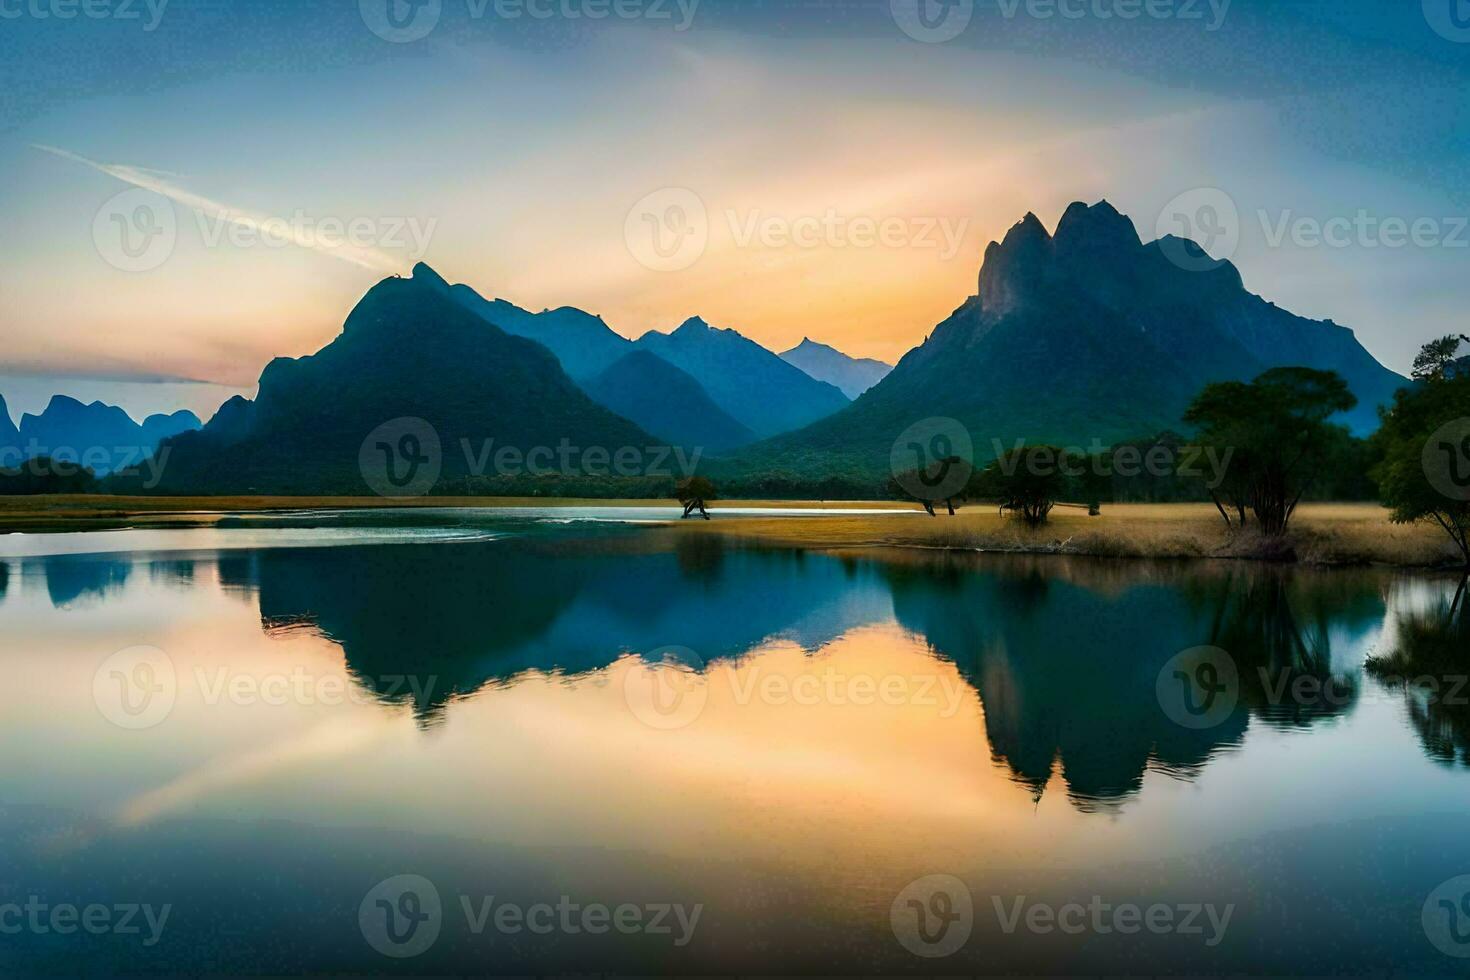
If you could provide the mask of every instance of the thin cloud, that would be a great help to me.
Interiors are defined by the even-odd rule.
[[[380,250],[343,243],[324,242],[289,222],[267,214],[234,207],[182,188],[168,179],[174,175],[162,171],[128,165],[101,163],[64,149],[42,144],[30,144],[33,148],[84,165],[129,184],[161,195],[215,220],[260,234],[283,237],[290,243],[375,272],[396,273],[404,269],[404,261]]]

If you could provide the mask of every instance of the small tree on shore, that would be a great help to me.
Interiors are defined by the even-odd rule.
[[[1050,446],[1021,447],[1006,452],[978,474],[972,490],[977,497],[996,502],[1002,509],[1014,512],[1030,527],[1038,527],[1046,522],[1052,509],[1061,498],[1068,484],[1068,473],[1079,461],[1064,450]]]
[[[1228,382],[1206,385],[1186,412],[1183,419],[1199,429],[1199,445],[1212,448],[1229,460],[1223,482],[1209,490],[1227,524],[1231,523],[1221,498],[1235,509],[1243,523],[1245,506],[1249,507],[1263,533],[1274,538],[1284,535],[1297,506],[1318,477],[1326,460],[1345,435],[1345,431],[1327,421],[1336,413],[1350,410],[1358,403],[1344,379],[1334,372],[1298,367],[1269,369],[1250,383]]]
[[[678,481],[675,488],[675,497],[683,507],[683,518],[687,519],[697,510],[704,519],[709,520],[710,516],[706,508],[707,503],[718,499],[715,486],[708,478],[701,476],[693,476]]]
[[[1382,459],[1375,471],[1382,502],[1393,510],[1392,519],[1399,524],[1431,520],[1445,531],[1457,548],[1466,568],[1470,570],[1470,370],[1456,369],[1467,361],[1453,358],[1463,338],[1448,337],[1428,344],[1415,363],[1420,384],[1397,391],[1393,406],[1382,413],[1382,424],[1373,441]]]
[[[885,493],[891,499],[917,501],[930,516],[936,516],[936,505],[943,503],[951,516],[971,498],[974,487],[974,479],[971,464],[959,456],[952,456],[934,462],[922,469],[914,469],[891,476],[885,485]]]

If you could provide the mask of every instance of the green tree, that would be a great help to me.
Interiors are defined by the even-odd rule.
[[[1456,373],[1452,366],[1456,364],[1456,353],[1462,342],[1470,344],[1470,338],[1463,335],[1448,335],[1425,344],[1413,362],[1412,377],[1418,381],[1433,381],[1442,380],[1447,373]]]
[[[1434,361],[1441,369],[1427,371],[1420,384],[1397,391],[1393,406],[1382,414],[1382,425],[1373,440],[1382,460],[1375,471],[1382,502],[1392,509],[1395,523],[1433,521],[1447,533],[1458,549],[1466,567],[1470,569],[1470,371],[1448,369],[1460,341],[1446,352],[1440,340],[1427,345],[1415,363]]]
[[[1339,449],[1345,430],[1328,422],[1334,414],[1352,409],[1357,402],[1343,378],[1334,372],[1300,367],[1284,367],[1268,370],[1249,383],[1229,382],[1206,385],[1185,413],[1184,420],[1197,427],[1199,445],[1213,448],[1221,459],[1229,459],[1223,480],[1210,490],[1218,508],[1229,524],[1222,498],[1235,508],[1243,521],[1245,508],[1249,507],[1264,535],[1284,536],[1295,509],[1323,471],[1325,462]]]
[[[936,461],[921,469],[917,468],[892,475],[886,483],[883,491],[891,499],[917,501],[930,516],[936,516],[935,506],[942,502],[951,516],[973,497],[974,485],[973,466],[960,456],[950,456]]]
[[[696,509],[705,520],[711,519],[705,506],[707,503],[718,499],[715,486],[707,477],[693,476],[678,481],[675,488],[675,497],[683,507],[683,518],[689,518]]]
[[[1009,450],[976,475],[972,489],[973,496],[998,503],[1002,509],[1017,513],[1028,526],[1035,527],[1045,523],[1052,509],[1069,487],[1069,474],[1076,477],[1085,464],[1082,459],[1054,446],[1032,446]]]

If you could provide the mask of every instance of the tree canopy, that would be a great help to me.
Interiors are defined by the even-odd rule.
[[[1445,338],[1427,345],[1416,361],[1416,376],[1421,363],[1429,365],[1418,385],[1398,391],[1393,406],[1382,414],[1382,425],[1373,440],[1382,457],[1376,471],[1382,502],[1392,509],[1395,522],[1434,521],[1455,543],[1466,567],[1470,569],[1470,371],[1453,369],[1452,365],[1463,364],[1466,358],[1453,359],[1464,338]],[[1455,345],[1447,347],[1445,341],[1454,339]]]
[[[1349,437],[1345,429],[1328,422],[1334,414],[1352,409],[1358,403],[1344,379],[1334,372],[1300,367],[1280,367],[1265,372],[1250,382],[1226,382],[1206,385],[1185,413],[1184,420],[1198,429],[1198,441],[1229,461],[1222,481],[1210,490],[1228,523],[1224,502],[1234,507],[1243,521],[1246,508],[1250,509],[1264,534],[1275,536],[1284,534],[1294,511],[1334,453],[1339,452]]]

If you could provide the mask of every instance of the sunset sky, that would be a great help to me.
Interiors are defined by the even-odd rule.
[[[1106,18],[1127,0],[1075,2],[1076,18],[1033,16],[1045,6],[976,0],[963,31],[940,43],[919,42],[899,28],[904,0],[810,3],[624,0],[645,17],[571,18],[588,0],[546,0],[542,18],[503,1],[429,0],[439,17],[425,37],[394,44],[372,32],[374,0],[314,4],[177,0],[131,5],[139,19],[42,18],[50,0],[24,0],[0,10],[0,322],[0,389],[14,414],[39,410],[52,392],[116,401],[137,415],[185,406],[206,415],[235,389],[247,393],[271,356],[308,354],[333,339],[352,304],[375,281],[425,259],[447,278],[532,309],[572,304],[599,314],[624,335],[671,329],[694,314],[782,351],[808,335],[856,355],[896,360],[973,291],[983,247],[1029,210],[1051,228],[1069,201],[1109,199],[1150,239],[1178,195],[1216,188],[1238,211],[1236,261],[1250,289],[1297,313],[1347,324],[1386,365],[1404,372],[1422,341],[1470,326],[1470,38],[1432,0],[1372,3],[1177,0],[1172,17]],[[679,269],[652,268],[635,205],[693,202],[707,218],[707,246]],[[175,238],[165,255],[119,252],[119,227],[149,201]],[[1289,230],[1301,218],[1355,227],[1332,244]],[[269,217],[295,221],[286,241],[262,244],[252,231]],[[1382,220],[1418,225],[1418,241],[1397,242]],[[340,248],[333,225],[358,228],[363,242]],[[788,242],[782,230],[819,228],[813,240]],[[883,241],[862,241],[864,223],[888,229]]]

